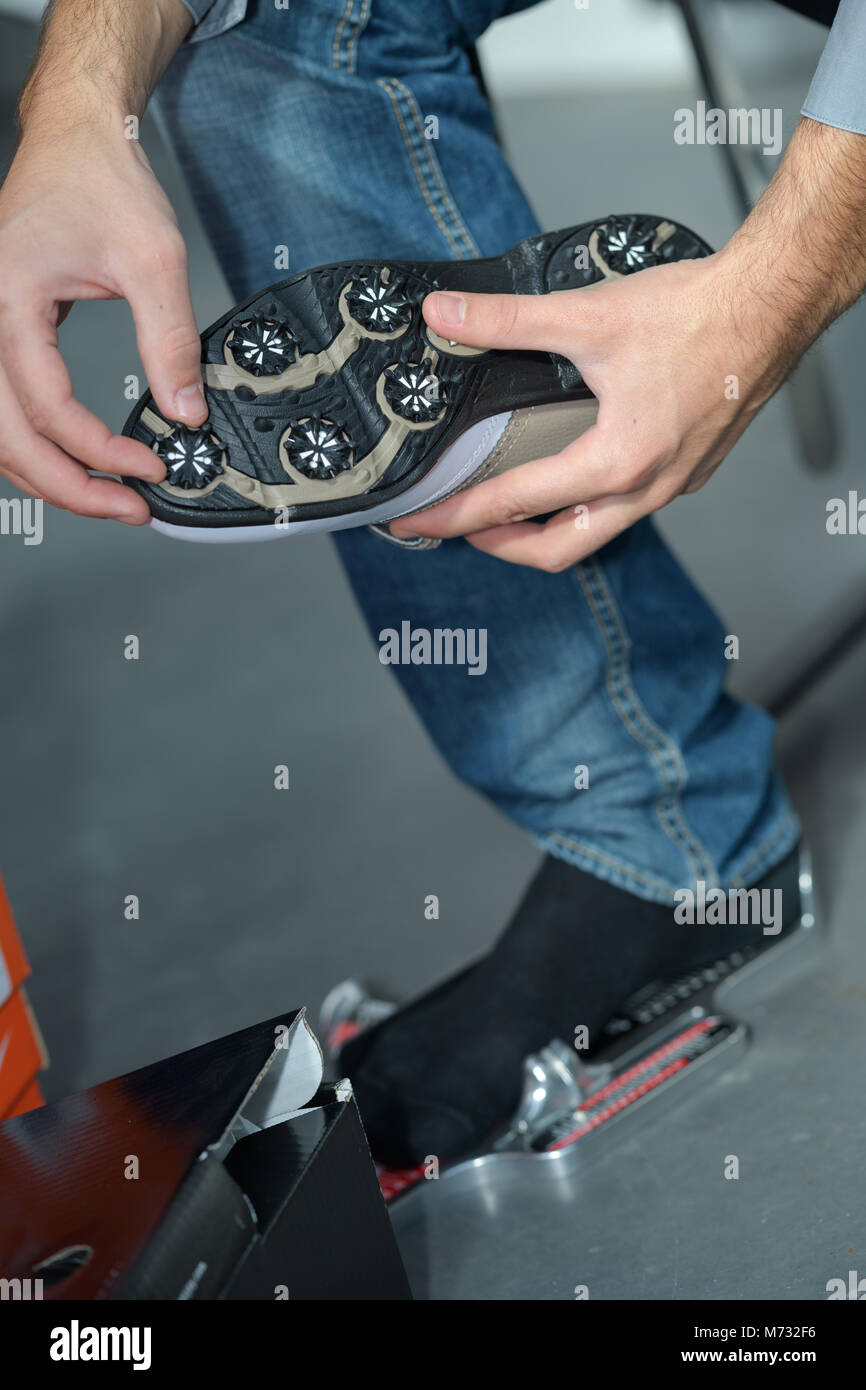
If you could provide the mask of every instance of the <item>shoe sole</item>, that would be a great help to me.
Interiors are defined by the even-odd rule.
[[[148,391],[137,404],[122,431],[151,447],[167,463],[168,479],[160,485],[124,480],[147,500],[157,530],[182,539],[224,542],[261,539],[380,523],[426,507],[490,473],[486,465],[515,411],[567,403],[585,412],[575,434],[593,420],[595,399],[571,362],[550,353],[476,349],[442,339],[423,322],[421,302],[434,289],[531,294],[583,287],[655,264],[707,256],[712,249],[690,230],[656,216],[635,215],[605,219],[524,240],[496,259],[441,263],[368,261],[331,264],[293,276],[237,305],[202,334],[203,373],[209,418],[202,430],[191,430],[162,416]]]

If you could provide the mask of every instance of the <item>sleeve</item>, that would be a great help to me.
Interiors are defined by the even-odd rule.
[[[196,26],[188,34],[187,42],[196,42],[218,35],[241,21],[245,16],[248,0],[180,0],[192,16]]]
[[[866,3],[862,0],[842,0],[802,109],[802,114],[820,122],[857,133],[866,134]]]

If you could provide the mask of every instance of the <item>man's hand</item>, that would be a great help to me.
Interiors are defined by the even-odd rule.
[[[128,116],[142,112],[151,88],[189,27],[190,17],[178,0],[156,0],[130,6],[123,0],[59,0],[45,33],[34,71],[21,102],[22,139],[0,199],[0,471],[26,492],[78,513],[143,525],[151,515],[142,497],[112,480],[93,477],[89,469],[159,482],[166,476],[162,463],[144,444],[117,435],[73,397],[69,375],[58,349],[58,327],[76,299],[126,298],[132,308],[141,358],[159,408],[167,417],[198,426],[207,418],[199,366],[200,344],[189,296],[184,244],[172,211],[136,139],[125,139]]]
[[[392,523],[395,536],[466,536],[477,548],[510,561],[557,572],[583,559],[641,517],[702,486],[819,333],[855,300],[866,283],[866,138],[806,120],[798,128],[773,182],[747,221],[722,252],[700,261],[675,263],[586,289],[533,296],[431,294],[424,303],[424,319],[442,336],[478,347],[551,351],[571,359],[599,400],[598,423],[565,450],[484,482],[424,512]],[[552,511],[557,513],[541,526],[530,519]]]

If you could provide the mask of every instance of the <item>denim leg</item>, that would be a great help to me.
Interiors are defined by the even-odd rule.
[[[374,640],[386,629],[485,629],[488,669],[474,679],[465,665],[398,665],[394,672],[447,763],[552,853],[650,900],[669,902],[674,890],[699,878],[724,885],[755,882],[791,850],[799,830],[772,763],[773,726],[767,714],[723,694],[727,666],[720,622],[670,554],[650,521],[643,521],[584,563],[556,576],[503,563],[455,540],[431,552],[403,552],[361,529],[338,534],[335,542]],[[332,260],[363,257],[458,258],[497,254],[536,229],[532,214],[497,145],[489,111],[470,68],[466,46],[496,14],[521,5],[499,0],[432,0],[416,7],[399,0],[294,0],[288,11],[252,2],[246,20],[222,36],[183,48],[162,83],[159,108],[233,291],[239,299],[287,272],[275,267],[275,248],[288,247],[289,272]],[[575,222],[601,210],[575,207]]]
[[[270,0],[251,0],[245,21],[218,37],[182,48],[161,83],[155,107],[177,153],[232,291],[239,298],[292,272],[347,257],[461,259],[498,254],[538,228],[531,211],[497,144],[490,110],[471,68],[464,34],[457,26],[448,0],[431,0],[416,6],[400,0],[293,0],[289,10],[276,10]]]

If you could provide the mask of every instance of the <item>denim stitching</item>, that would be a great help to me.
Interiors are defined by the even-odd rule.
[[[663,895],[666,902],[673,901],[673,889],[669,884],[624,862],[573,839],[560,831],[540,832],[537,837],[538,841],[555,840],[578,854],[587,856],[611,867],[627,880],[635,881],[652,888]]]
[[[406,105],[414,120],[418,141],[426,159],[433,177],[438,186],[442,202],[449,213],[455,227],[469,249],[469,257],[481,257],[481,251],[470,232],[445,181],[438,158],[434,154],[431,143],[424,135],[421,112],[414,95],[408,87],[397,78],[392,78],[394,86],[403,93]]]
[[[335,70],[339,70],[341,66],[339,50],[339,45],[343,30],[350,18],[354,5],[354,0],[347,0],[346,8],[344,13],[338,23],[335,31],[332,48],[332,65]]]
[[[422,149],[428,169],[432,167],[439,180],[439,189],[431,185],[429,178],[419,161],[417,145],[406,121],[400,94],[394,88],[400,88],[411,100],[411,94],[406,87],[395,79],[379,79],[378,84],[387,94],[391,100],[418,183],[428,208],[457,259],[464,259],[481,254],[462,222],[458,211],[439,173],[437,164],[429,149]],[[457,235],[449,228],[434,200],[438,196],[455,225]],[[470,249],[467,257],[466,246],[461,246],[456,236],[462,236]],[[406,100],[410,113],[418,120],[417,105],[413,114],[411,105]],[[429,143],[421,136],[422,148]]]
[[[609,672],[608,688],[615,707],[632,734],[645,747],[657,765],[663,783],[663,794],[657,801],[656,810],[661,826],[686,857],[695,876],[716,882],[715,868],[707,851],[685,822],[679,798],[688,778],[681,752],[675,743],[650,717],[642,705],[631,680],[628,653],[630,644],[624,624],[599,562],[594,558],[587,566],[586,576],[591,608],[597,606],[607,625],[607,633],[598,613],[594,615],[605,639],[612,662]]]
[[[656,766],[662,782],[662,791],[656,802],[656,813],[663,830],[684,855],[695,878],[703,878],[713,885],[717,882],[712,860],[702,843],[685,822],[679,798],[687,779],[687,775],[681,752],[674,742],[650,717],[642,705],[630,677],[628,657],[629,642],[623,621],[598,560],[593,559],[575,567],[591,612],[604,641],[609,660],[606,675],[606,683],[614,708],[628,731],[646,749]]]
[[[354,75],[357,71],[357,48],[360,35],[368,22],[372,0],[362,0],[360,13],[358,21],[353,27],[348,37],[346,47],[346,60],[347,70]]]
[[[458,259],[462,258],[460,249],[431,199],[430,195],[424,180],[424,176],[416,157],[396,94],[392,91],[385,79],[379,79],[378,84],[387,94],[392,104],[420,189],[429,210],[450,247]]]
[[[605,854],[559,831],[534,832],[533,840],[546,853],[555,853],[554,845],[559,844],[570,852],[572,857],[566,861],[572,863],[572,858],[583,862],[581,866],[592,872],[597,872],[593,867],[593,861],[612,870],[610,881],[616,882],[618,886],[635,889],[641,896],[640,889],[645,888],[653,892],[656,900],[666,904],[673,904],[673,890],[672,886],[610,855]],[[786,833],[796,833],[799,828],[796,818],[787,814],[766,837],[745,863],[750,866],[761,851],[766,854],[772,845]],[[744,873],[743,869],[737,874],[733,875],[726,881],[734,888],[746,886]]]
[[[770,831],[739,867],[738,878],[745,883],[745,877],[753,865],[757,864],[768,852],[775,842],[791,831],[797,831],[798,825],[796,818],[789,813],[777,824],[774,830]]]

